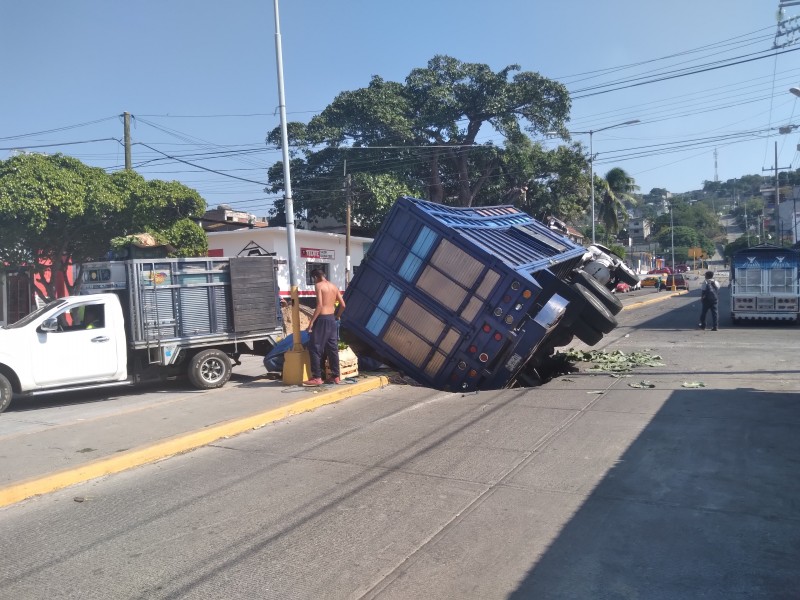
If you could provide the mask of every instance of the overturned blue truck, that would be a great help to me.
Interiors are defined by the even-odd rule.
[[[623,306],[606,286],[622,280],[634,285],[639,278],[617,257],[601,246],[582,247],[513,206],[452,207],[404,196],[395,203],[345,293],[347,308],[342,317],[342,334],[360,353],[374,356],[426,386],[449,391],[485,390],[537,384],[537,369],[541,362],[575,337],[593,346],[617,325],[615,316]]]

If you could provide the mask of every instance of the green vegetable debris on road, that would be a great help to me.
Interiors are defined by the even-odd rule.
[[[619,350],[610,352],[599,350],[586,351],[571,349],[564,353],[566,360],[574,362],[588,362],[594,365],[587,370],[593,372],[624,373],[631,372],[634,368],[643,366],[650,367],[656,367],[665,366],[661,356],[646,351],[626,353]]]

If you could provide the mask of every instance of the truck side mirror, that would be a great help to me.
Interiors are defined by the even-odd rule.
[[[40,327],[41,331],[46,332],[56,332],[58,329],[58,321],[56,317],[52,317],[45,319],[42,323]]]

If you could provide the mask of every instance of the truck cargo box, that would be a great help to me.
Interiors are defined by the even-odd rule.
[[[423,384],[443,390],[497,389],[510,385],[538,349],[545,349],[548,336],[555,330],[578,294],[569,281],[588,251],[512,206],[462,208],[450,207],[404,196],[395,203],[346,292],[342,326],[348,336],[354,337],[362,350],[366,349]]]
[[[85,264],[83,268],[81,293],[117,292],[126,308],[129,344],[135,348],[151,346],[153,342],[168,344],[179,340],[206,344],[214,341],[243,340],[262,337],[266,334],[278,336],[282,333],[281,316],[274,265],[272,257],[242,257],[235,258],[138,259]]]

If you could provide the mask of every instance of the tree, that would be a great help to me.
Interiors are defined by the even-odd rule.
[[[426,67],[412,70],[403,83],[391,82],[374,75],[367,87],[342,93],[307,125],[289,124],[290,142],[294,150],[292,171],[298,170],[297,201],[295,208],[299,214],[308,209],[327,214],[329,208],[324,201],[317,202],[308,191],[341,189],[343,165],[346,156],[348,172],[392,176],[399,185],[418,191],[429,200],[463,206],[478,205],[488,200],[496,204],[501,194],[520,182],[523,173],[513,173],[516,183],[503,174],[502,167],[507,150],[490,143],[478,144],[478,134],[486,126],[502,134],[508,144],[524,143],[524,132],[557,130],[566,136],[565,122],[570,104],[566,87],[532,72],[521,72],[518,65],[511,65],[494,73],[488,65],[461,62],[451,57],[439,55],[431,59]],[[268,174],[273,191],[283,190],[282,169],[273,167]],[[268,137],[269,143],[281,144],[277,128]]]
[[[620,230],[620,215],[623,222],[627,222],[627,214],[624,199],[632,199],[632,194],[637,188],[634,179],[622,169],[617,167],[612,169],[606,174],[605,178],[595,177],[595,194],[600,197],[600,202],[597,208],[599,220],[605,225],[606,232],[606,242],[609,243],[609,237]]]
[[[533,144],[527,137],[519,142],[507,144],[501,160],[501,170],[503,177],[499,179],[499,188],[495,190],[493,195],[485,198],[485,203],[497,203],[497,197],[503,203],[512,203],[539,220],[554,216],[565,221],[573,221],[586,213],[588,203],[590,178],[587,160],[582,145],[560,146],[552,150],[545,150],[539,143]],[[512,193],[525,188],[524,194]]]
[[[202,215],[206,204],[196,192],[176,182],[147,181],[131,171],[109,175],[101,169],[88,167],[76,159],[59,154],[51,156],[31,154],[16,156],[0,163],[0,263],[38,275],[46,291],[35,290],[45,301],[56,297],[56,273],[61,272],[70,292],[75,291],[65,275],[72,265],[104,257],[111,248],[114,238],[144,231],[177,238],[168,240],[182,252],[204,252],[208,244],[200,241],[197,232],[206,238],[199,226],[190,221],[177,225],[190,217]]]

